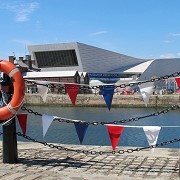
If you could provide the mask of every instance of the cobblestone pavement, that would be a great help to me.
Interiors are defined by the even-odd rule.
[[[95,180],[106,180],[113,179],[111,180],[146,179],[179,179],[179,163],[180,149],[169,149],[165,148],[161,149],[155,149],[153,154],[150,149],[148,150],[119,155],[108,154],[98,155],[86,155],[81,153],[69,152],[60,151],[56,149],[52,149],[36,143],[26,143],[18,142],[18,164],[2,164],[2,146],[0,143],[0,180],[11,180],[15,179],[20,180],[44,179],[51,180]],[[69,148],[73,148],[91,150],[93,149],[99,151],[109,150],[112,147],[98,146],[81,146],[65,145]]]

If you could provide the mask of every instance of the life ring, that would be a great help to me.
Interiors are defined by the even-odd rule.
[[[21,73],[17,67],[13,64],[12,63],[5,60],[0,60],[0,72],[4,72],[6,74],[11,78],[14,90],[12,97],[12,98],[9,103],[5,106],[0,108],[0,121],[6,120],[11,118],[12,117],[17,113],[21,106],[22,105],[25,94],[25,85],[24,80]]]

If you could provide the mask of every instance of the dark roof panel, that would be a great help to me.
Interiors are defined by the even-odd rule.
[[[172,59],[157,59],[153,61],[150,65],[144,72],[140,77],[138,80],[141,81],[148,80],[156,76],[157,77],[168,75],[172,74],[176,72],[180,72],[180,58],[176,58]]]

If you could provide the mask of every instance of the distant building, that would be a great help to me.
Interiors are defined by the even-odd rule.
[[[23,77],[26,79],[32,80],[36,79],[34,80],[48,81],[59,82],[76,83],[80,83],[80,77],[78,71],[50,71],[46,72],[25,72],[23,73]]]
[[[152,79],[152,78],[171,74],[175,72],[179,72],[180,66],[180,58],[170,59],[155,59],[151,60],[136,58],[125,55],[100,48],[77,42],[70,42],[72,43],[49,44],[36,45],[32,45],[28,46],[29,51],[30,55],[26,55],[24,60],[21,56],[19,60],[15,60],[11,55],[9,60],[16,64],[23,73],[23,76],[28,79],[41,80],[45,80],[59,82],[69,82],[74,83],[87,84],[96,82],[101,83],[115,83],[120,84],[135,81],[142,81]],[[156,86],[163,87],[161,86],[166,86],[166,89],[176,89],[176,83],[173,79],[160,82],[156,82]]]
[[[71,71],[75,70],[79,72],[86,72],[90,80],[97,79],[107,83],[111,83],[115,82],[119,80],[119,78],[132,76],[135,73],[129,73],[123,72],[126,70],[137,65],[146,61],[147,60],[132,57],[121,54],[107,50],[88,45],[77,42],[70,43],[52,44],[36,45],[32,45],[28,46],[29,51],[31,56],[35,61],[35,65],[40,68],[42,72],[47,71]]]
[[[170,75],[177,72],[180,72],[180,58],[171,58],[167,59],[158,59],[152,60],[148,67],[144,69],[144,71],[141,76],[140,76],[138,80],[141,81],[143,81],[158,77],[163,76],[165,76]],[[171,77],[166,80],[155,82],[155,86],[157,86],[157,88],[162,89],[162,88],[165,89],[170,92],[177,92],[178,88],[177,84],[174,77]]]
[[[149,65],[145,68],[144,69],[143,73],[142,74],[139,78],[138,80],[142,81],[150,79],[156,77],[158,77],[172,74],[176,72],[180,72],[180,58],[170,58],[168,59],[155,59],[151,61],[149,61]]]
[[[49,71],[47,72],[24,72],[23,75],[24,79],[31,80],[54,82],[71,83],[80,83],[80,76],[78,72],[79,71]],[[31,84],[27,85],[27,92],[32,92],[30,93],[37,92],[37,88],[36,85],[32,85]],[[57,85],[56,87],[52,86],[50,89],[51,92],[54,93],[61,92],[61,87]]]
[[[30,55],[26,55],[24,59],[24,57],[19,57],[18,61],[16,58],[17,57],[11,56],[9,56],[9,62],[10,62],[16,65],[23,74],[23,72],[34,71],[41,71],[41,69],[40,69],[35,65],[35,61],[33,60],[31,60],[31,56]]]

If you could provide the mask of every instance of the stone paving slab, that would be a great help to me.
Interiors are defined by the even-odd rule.
[[[170,180],[179,179],[179,165],[180,149],[160,148],[155,149],[153,153],[149,150],[118,155],[109,154],[97,155],[85,154],[73,152],[68,152],[50,148],[44,146],[40,144],[28,142],[24,143],[22,142],[18,142],[18,164],[2,164],[2,143],[0,143],[0,180],[10,180],[14,179],[21,180],[43,179],[52,180],[103,180],[107,180],[111,179],[113,180],[130,179],[134,180],[135,179],[166,179]],[[93,146],[63,145],[68,148],[92,150],[92,149],[96,149],[98,151],[107,151],[111,150],[111,147],[105,146]],[[127,149],[127,147],[123,147],[125,148],[120,149]]]

